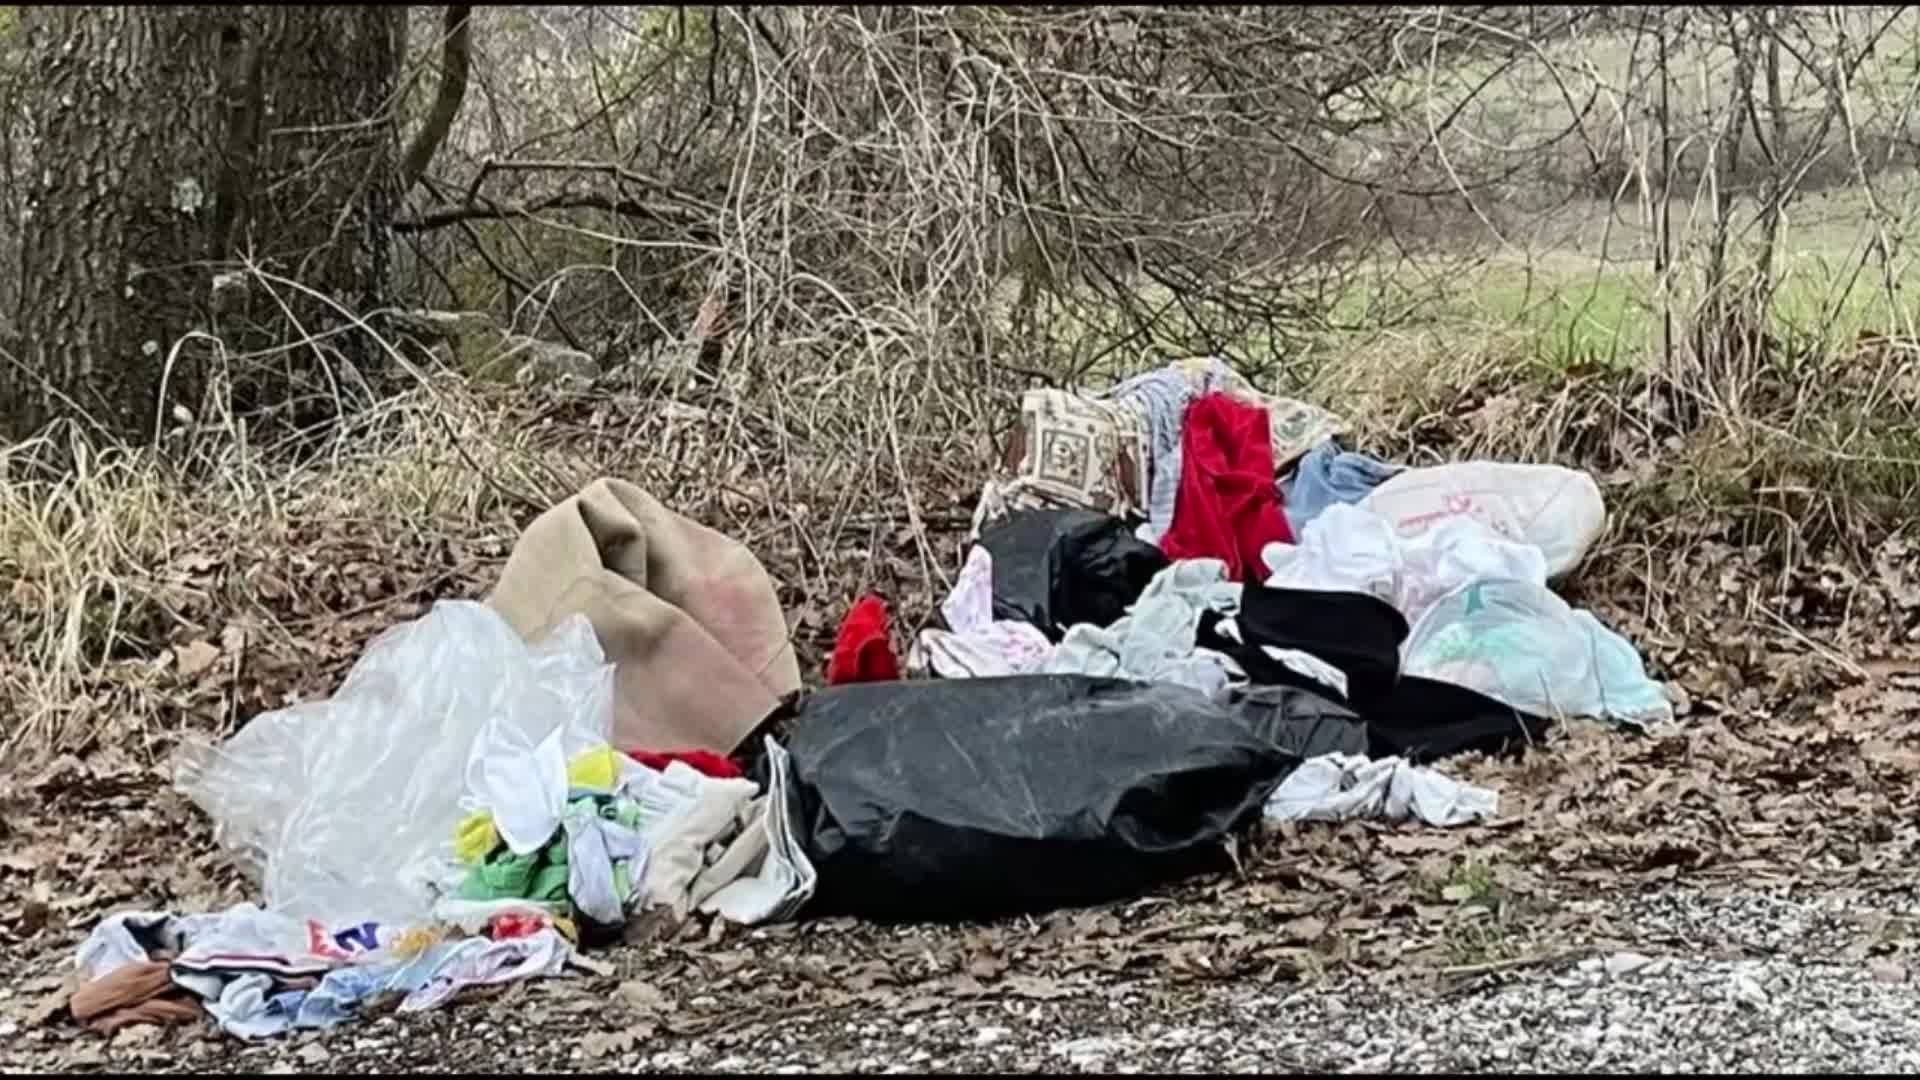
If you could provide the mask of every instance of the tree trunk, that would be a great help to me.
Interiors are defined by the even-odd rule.
[[[379,304],[387,271],[386,219],[394,199],[397,148],[391,105],[403,46],[404,7],[62,7],[22,8],[35,70],[21,102],[28,124],[29,213],[24,224],[17,363],[0,363],[0,425],[22,435],[59,416],[84,416],[104,435],[150,440],[177,406],[202,417],[212,387],[219,407],[254,408],[269,402],[318,399],[332,413],[341,403],[342,346],[311,339],[342,321],[331,306],[284,286],[213,287],[244,258],[354,309]],[[201,338],[181,339],[196,330],[219,337],[222,349]]]

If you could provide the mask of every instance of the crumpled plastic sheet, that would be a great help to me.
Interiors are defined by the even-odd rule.
[[[176,765],[176,786],[212,818],[217,840],[261,883],[269,909],[334,925],[369,920],[412,926],[429,921],[436,887],[446,885],[454,826],[468,809],[519,807],[538,817],[503,826],[520,843],[560,814],[543,779],[535,789],[513,788],[521,763],[558,749],[562,784],[567,757],[609,739],[613,676],[587,618],[576,615],[531,647],[492,609],[472,601],[441,601],[423,617],[389,629],[371,642],[335,696],[260,715],[219,746],[185,746]],[[475,791],[470,780],[491,780]]]
[[[1403,648],[1402,673],[1461,685],[1523,712],[1550,718],[1579,716],[1603,718],[1643,729],[1672,722],[1675,713],[1661,686],[1648,677],[1636,648],[1585,610],[1575,610],[1545,586],[1531,581],[1494,579],[1470,582],[1437,601],[1411,630]]]

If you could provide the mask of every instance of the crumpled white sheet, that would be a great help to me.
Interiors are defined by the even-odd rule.
[[[702,913],[717,914],[735,923],[749,925],[790,920],[813,895],[818,877],[793,828],[787,798],[791,765],[786,750],[770,737],[764,741],[769,763],[769,787],[751,823],[725,854],[694,881],[690,892]]]
[[[530,855],[546,845],[560,824],[566,807],[568,754],[563,742],[563,728],[554,730],[536,744],[528,745],[500,724],[488,724],[476,748],[468,773],[480,808],[488,811],[503,842],[514,855]]]
[[[1504,539],[1479,519],[1466,515],[1444,518],[1412,536],[1401,536],[1385,518],[1364,504],[1332,504],[1308,523],[1295,545],[1268,544],[1261,554],[1269,570],[1268,587],[1365,593],[1392,604],[1413,625],[1433,604],[1463,584],[1480,579],[1513,579],[1546,585],[1547,557],[1532,544]]]
[[[923,629],[909,653],[908,670],[912,673],[933,673],[946,678],[990,677],[1019,674],[1037,670],[1051,652],[1053,646],[1038,628],[1018,620],[994,620],[992,613],[992,555],[980,545],[973,545],[951,592],[941,607],[949,629]]]
[[[1453,827],[1495,817],[1500,799],[1496,792],[1446,777],[1432,769],[1411,764],[1396,756],[1374,760],[1357,755],[1335,753],[1312,758],[1301,763],[1269,796],[1262,815],[1269,821],[1344,821],[1362,817],[1398,823],[1412,817],[1435,827]]]
[[[682,919],[692,911],[691,888],[705,867],[707,846],[729,839],[744,827],[749,817],[749,805],[759,793],[757,784],[745,778],[712,778],[677,759],[659,772],[647,770],[624,779],[620,795],[637,800],[643,808],[644,836],[649,849],[640,887],[643,907],[666,906]]]
[[[1213,696],[1247,677],[1237,663],[1222,653],[1196,647],[1197,626],[1204,611],[1213,610],[1230,615],[1238,612],[1242,585],[1228,579],[1224,561],[1213,559],[1178,560],[1156,574],[1125,616],[1104,628],[1082,623],[1072,627],[1039,669],[1046,674],[1074,674],[1179,684]]]
[[[600,925],[613,926],[623,922],[630,896],[617,893],[614,866],[615,861],[629,860],[630,881],[641,874],[650,852],[643,833],[592,813],[569,812],[562,821],[567,835],[569,883],[567,892],[582,915]]]
[[[1328,507],[1306,524],[1294,544],[1270,543],[1262,549],[1262,559],[1268,570],[1267,587],[1297,590],[1362,593],[1397,606],[1404,560],[1397,537],[1388,521],[1357,505],[1340,503]]]

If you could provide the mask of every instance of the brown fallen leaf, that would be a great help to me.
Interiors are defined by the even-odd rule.
[[[208,642],[201,640],[173,648],[176,670],[184,677],[192,678],[209,669],[220,657],[220,649]]]
[[[574,952],[568,955],[566,963],[570,966],[592,975],[604,978],[611,978],[616,972],[614,966],[604,961]]]
[[[873,961],[859,965],[844,973],[842,981],[845,988],[855,993],[863,993],[878,986],[896,983],[898,981],[891,967],[882,961]]]
[[[1328,925],[1324,920],[1311,917],[1300,917],[1288,921],[1280,927],[1281,933],[1287,940],[1308,943],[1312,943],[1325,934]]]
[[[620,985],[616,993],[620,1000],[635,1012],[643,1016],[657,1016],[669,1014],[675,1010],[675,1003],[655,986],[640,980],[627,980]]]
[[[1457,850],[1463,844],[1463,838],[1456,832],[1391,832],[1382,834],[1378,839],[1380,846],[1393,854],[1406,855]]]
[[[999,986],[998,990],[1013,996],[1034,1000],[1053,1000],[1076,996],[1078,991],[1041,977],[1024,975],[1014,975],[1006,978]]]
[[[31,873],[39,869],[41,865],[41,859],[25,852],[10,852],[0,855],[0,869],[26,874]]]
[[[47,925],[51,912],[50,906],[42,900],[29,899],[22,904],[17,930],[22,936],[30,936],[37,933]]]
[[[983,981],[992,981],[1006,970],[1006,963],[991,953],[981,953],[975,955],[969,963],[966,970],[971,975]]]
[[[160,1035],[160,1028],[152,1024],[134,1024],[121,1029],[114,1034],[109,1044],[118,1049],[146,1045],[156,1042]]]
[[[22,1018],[22,1027],[31,1028],[42,1026],[67,1009],[70,1000],[78,985],[78,974],[70,971],[57,987],[38,1001]]]
[[[893,1007],[890,1014],[900,1016],[910,1016],[938,1010],[946,1006],[948,1002],[941,998],[932,996],[922,996],[909,999]]]
[[[1869,969],[1874,979],[1878,982],[1888,984],[1898,984],[1906,982],[1910,973],[1904,964],[1893,960],[1876,960],[1869,963]]]
[[[581,1039],[581,1049],[589,1058],[604,1058],[625,1054],[639,1044],[652,1037],[654,1030],[652,1025],[643,1023],[612,1032],[591,1032]]]

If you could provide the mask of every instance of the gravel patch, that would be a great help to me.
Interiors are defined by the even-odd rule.
[[[1912,978],[1920,906],[1911,890],[1821,893],[1804,887],[1710,892],[1679,884],[1653,892],[1578,900],[1568,907],[1612,929],[1605,945],[1577,939],[1517,942],[1511,960],[1292,984],[1240,979],[1201,984],[1123,978],[1061,1000],[976,999],[939,1002],[910,1016],[868,1002],[796,1009],[781,1017],[745,1013],[722,1031],[687,1037],[665,1029],[611,1038],[586,1034],[613,995],[583,978],[536,983],[424,1016],[392,1017],[250,1047],[197,1031],[136,1032],[105,1039],[60,1026],[24,1031],[15,1020],[0,1021],[0,1065],[13,1069],[263,1072],[496,1069],[761,1072],[1052,1071],[1547,1071],[1920,1072],[1920,1021]],[[832,949],[832,942],[802,936],[791,941],[797,951]],[[699,986],[667,989],[668,994],[704,1005]],[[18,995],[0,989],[0,1015],[9,1015]],[[617,962],[630,947],[602,955]]]

